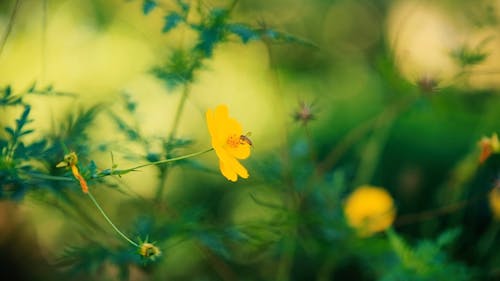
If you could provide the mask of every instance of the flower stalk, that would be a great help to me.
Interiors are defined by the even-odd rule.
[[[87,192],[87,194],[93,203],[106,220],[117,233],[129,243],[134,246],[139,248],[139,244],[135,242],[129,238],[121,231],[120,231],[110,219],[100,205],[96,200],[93,195],[89,192]]]

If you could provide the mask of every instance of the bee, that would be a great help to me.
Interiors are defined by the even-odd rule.
[[[253,143],[249,137],[251,134],[251,132],[249,132],[245,135],[240,135],[240,143],[242,144],[246,143],[251,146],[253,146]]]

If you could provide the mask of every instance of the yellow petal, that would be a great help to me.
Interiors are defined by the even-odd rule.
[[[249,175],[247,170],[246,169],[238,160],[231,156],[228,152],[224,151],[221,154],[220,158],[225,164],[226,165],[240,176],[243,178],[248,178]]]
[[[224,163],[224,161],[220,160],[219,161],[219,166],[220,170],[224,177],[225,177],[229,180],[234,182],[237,181],[237,174]]]
[[[220,137],[225,142],[228,136],[235,134],[239,136],[242,134],[242,130],[241,126],[237,120],[229,117],[228,108],[224,105],[219,105],[215,110],[214,118],[215,126],[215,130],[217,137]]]
[[[238,160],[231,156],[228,152],[223,149],[216,149],[216,153],[220,161],[220,163],[223,163],[224,169],[228,175],[232,175],[233,172],[243,178],[248,178],[249,176],[248,172],[245,167],[240,164]],[[223,172],[221,168],[221,172],[229,179],[232,180],[233,177],[229,177],[224,174],[224,170]],[[229,172],[230,170],[231,174]]]
[[[229,153],[234,157],[238,159],[245,159],[249,157],[250,155],[251,150],[250,149],[250,145],[246,143],[243,143],[236,148],[228,147],[226,148]]]

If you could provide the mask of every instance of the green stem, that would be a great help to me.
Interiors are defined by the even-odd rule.
[[[45,83],[46,71],[46,50],[47,40],[46,42],[47,36],[47,16],[48,4],[48,0],[43,0],[42,5],[42,27],[41,58],[41,83]]]
[[[21,1],[19,0],[17,0],[14,7],[12,11],[4,33],[3,36],[0,41],[0,55],[2,54],[4,47],[8,38],[10,34],[18,11],[20,6]]]
[[[123,233],[119,230],[109,218],[90,192],[87,192],[87,193],[91,200],[106,220],[118,234],[128,242],[134,246],[139,248],[139,244],[130,239]]]
[[[235,7],[239,1],[240,0],[234,0],[230,5],[228,9],[229,12],[232,12]]]
[[[74,182],[75,180],[72,178],[67,177],[55,176],[48,175],[36,173],[27,173],[31,176],[35,178],[42,179],[58,181]]]
[[[170,146],[170,144],[176,136],[177,131],[180,121],[181,116],[185,106],[189,93],[190,89],[187,83],[184,84],[184,89],[182,94],[175,114],[174,119],[170,133],[167,140],[167,146]],[[155,198],[158,202],[162,197],[164,190],[165,183],[168,173],[168,167],[161,170],[160,177],[160,181],[157,187]],[[167,155],[169,155],[170,151],[166,151]],[[160,162],[159,165],[164,162]],[[197,155],[199,154],[194,154]],[[176,158],[171,158],[174,159]],[[185,158],[180,158],[183,159]]]
[[[184,86],[184,90],[182,94],[177,108],[172,126],[172,128],[168,138],[168,142],[172,141],[175,138],[176,134],[180,121],[181,116],[184,109],[185,103],[189,95],[189,91],[190,89],[189,87],[186,83]]]
[[[144,164],[139,165],[134,167],[122,170],[114,170],[113,169],[111,173],[102,173],[102,172],[95,177],[93,178],[100,178],[111,175],[121,175],[126,174],[130,172],[135,171],[140,168],[141,168],[154,165],[159,165],[167,163],[181,160],[193,157],[209,152],[213,150],[213,148],[209,148],[209,149],[177,157],[168,159],[161,160]]]
[[[213,150],[213,148],[209,148],[209,149],[202,151],[197,152],[181,156],[173,158],[161,160],[145,164],[140,165],[126,170],[126,171],[130,171],[138,169],[144,167],[154,165],[158,165],[167,163],[181,160],[193,157],[209,152]]]

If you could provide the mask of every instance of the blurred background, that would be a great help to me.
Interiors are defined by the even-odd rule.
[[[6,152],[13,141],[7,129],[0,132],[2,140],[0,223],[1,272],[8,272],[18,280],[131,280],[445,280],[500,280],[500,149],[492,136],[500,131],[500,0],[421,0],[272,0],[197,0],[1,0],[0,5],[0,87],[4,95],[0,105],[0,127],[15,127],[29,104],[29,133],[22,135],[24,154],[17,160]],[[231,183],[220,174],[215,152],[166,166],[151,166],[120,176],[109,176],[102,180],[90,179],[96,169],[126,168],[203,150],[212,145],[205,123],[205,110],[226,103],[232,116],[239,121],[253,142],[250,158],[242,161],[251,177]],[[344,211],[347,199],[359,186],[376,186],[390,194],[395,217],[384,230],[360,236]],[[110,228],[76,183],[55,177],[73,178],[68,170],[54,168],[64,158],[65,148],[79,153],[79,164],[95,196],[114,223],[135,241],[149,237],[163,252],[157,259],[145,261]],[[370,197],[359,208],[372,205]]]

